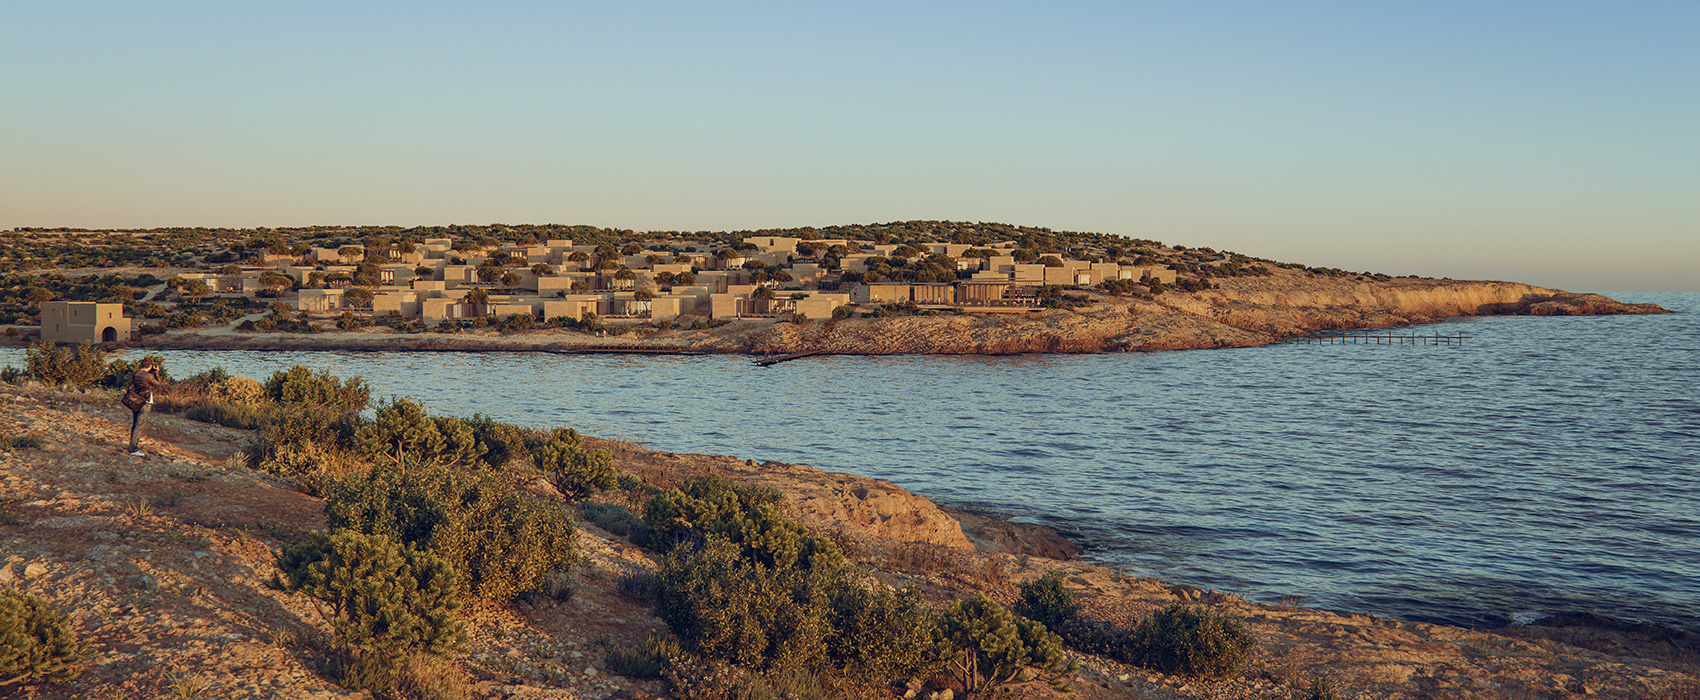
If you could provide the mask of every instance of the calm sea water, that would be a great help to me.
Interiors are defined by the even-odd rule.
[[[816,357],[762,369],[739,357],[646,357],[503,354],[165,352],[168,368],[179,377],[216,365],[258,379],[295,363],[368,379],[380,394],[413,396],[440,413],[485,415],[533,426],[565,425],[666,450],[797,462],[885,479],[946,504],[986,508],[1051,525],[1085,543],[1093,556],[1143,575],[1235,592],[1266,602],[1295,595],[1312,607],[1491,627],[1552,612],[1584,611],[1693,629],[1700,628],[1700,320],[1700,294],[1622,294],[1624,300],[1656,302],[1680,313],[1657,316],[1463,319],[1420,330],[1473,335],[1463,347],[1278,345],[1258,348],[1142,354],[996,357]],[[22,365],[21,351],[0,351],[0,362]]]

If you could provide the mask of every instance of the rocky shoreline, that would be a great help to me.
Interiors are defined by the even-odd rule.
[[[856,355],[1079,353],[1164,351],[1264,345],[1322,330],[1411,326],[1457,317],[1499,315],[1597,315],[1669,313],[1657,304],[1626,304],[1597,294],[1578,294],[1517,283],[1403,278],[1369,280],[1317,277],[1282,270],[1268,277],[1221,278],[1216,289],[1190,293],[1170,292],[1151,299],[1090,295],[1086,305],[1020,314],[954,314],[836,319],[799,324],[744,319],[709,330],[653,330],[617,337],[598,337],[576,331],[540,330],[512,333],[484,331],[449,334],[381,332],[247,333],[221,327],[176,331],[140,340],[137,346],[148,349],[396,351],[417,352],[624,352],[654,354],[733,354],[776,355],[800,353]]]
[[[218,697],[356,697],[318,676],[302,639],[323,631],[306,603],[266,587],[272,550],[323,524],[319,500],[298,492],[288,480],[251,470],[237,457],[248,433],[161,414],[150,427],[150,455],[136,459],[122,453],[127,419],[106,394],[67,394],[0,384],[0,437],[34,435],[41,446],[0,451],[0,495],[6,499],[5,584],[45,598],[70,613],[74,630],[93,646],[87,672],[75,683],[37,688],[40,698],[166,696],[186,677],[207,678]],[[792,516],[831,537],[886,586],[914,587],[932,602],[980,592],[1011,603],[1018,583],[1058,570],[1092,617],[1124,624],[1179,600],[1244,617],[1260,642],[1253,663],[1240,678],[1209,682],[1166,676],[1086,655],[1074,698],[1262,698],[1286,700],[1316,677],[1332,678],[1346,695],[1369,698],[1523,698],[1540,697],[1687,698],[1700,688],[1700,645],[1694,637],[1585,619],[1486,631],[1250,602],[1228,594],[1130,577],[1080,558],[1080,549],[1046,528],[944,508],[887,482],[790,464],[652,451],[628,443],[592,440],[612,453],[618,467],[658,484],[709,473],[778,489],[786,495]],[[587,558],[571,574],[569,598],[468,612],[473,643],[458,660],[473,678],[477,697],[606,698],[633,700],[660,694],[657,682],[626,679],[608,673],[594,642],[601,634],[628,645],[661,626],[646,607],[618,594],[618,572],[653,566],[654,555],[630,543],[617,520],[582,524],[581,542]]]

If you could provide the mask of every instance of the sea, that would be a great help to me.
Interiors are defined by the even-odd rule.
[[[1466,318],[1391,332],[1469,336],[1459,344],[1279,344],[1253,348],[1091,355],[810,357],[763,368],[742,356],[581,356],[529,353],[164,351],[168,371],[179,378],[216,366],[259,380],[295,364],[368,380],[378,396],[411,396],[438,413],[488,416],[533,427],[564,426],[661,450],[800,463],[887,480],[946,505],[984,510],[1050,526],[1082,544],[1091,558],[1133,574],[1239,594],[1254,600],[1488,629],[1571,611],[1700,631],[1700,293],[1620,293],[1618,300],[1657,303],[1677,313],[1647,316]],[[0,364],[24,365],[22,350],[5,349]]]

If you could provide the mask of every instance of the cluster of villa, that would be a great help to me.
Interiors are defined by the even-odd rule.
[[[574,245],[573,240],[549,240],[537,245],[456,249],[454,239],[430,239],[419,245],[369,251],[356,247],[314,249],[306,258],[267,256],[263,267],[181,275],[182,280],[203,280],[212,293],[251,295],[267,287],[291,286],[280,277],[287,276],[299,287],[298,308],[309,313],[348,310],[419,319],[428,324],[479,317],[504,317],[528,313],[537,318],[673,320],[685,315],[709,319],[805,316],[812,319],[828,318],[839,306],[902,304],[980,312],[1025,312],[1038,306],[1034,293],[1041,285],[1092,285],[1115,279],[1175,281],[1175,272],[1161,267],[1054,259],[1051,265],[1015,262],[1013,242],[993,244],[988,257],[963,257],[971,245],[936,243],[919,245],[922,254],[948,255],[965,274],[953,282],[914,284],[904,282],[840,283],[842,272],[865,272],[870,262],[899,253],[900,244],[862,244],[860,249],[846,239],[805,241],[794,237],[764,236],[744,239],[756,248],[719,254],[625,249],[611,254],[608,246]],[[817,255],[841,245],[840,270],[823,269]],[[367,279],[359,292],[343,285],[376,267],[376,287]]]

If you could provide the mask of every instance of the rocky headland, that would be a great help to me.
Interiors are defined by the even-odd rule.
[[[1074,308],[1052,308],[1023,313],[963,313],[819,320],[803,324],[777,322],[771,319],[740,321],[706,330],[670,329],[608,337],[558,330],[499,333],[494,330],[453,334],[399,333],[387,328],[362,332],[327,332],[310,334],[237,332],[227,326],[177,331],[145,338],[140,345],[155,349],[346,350],[426,351],[606,351],[624,348],[637,352],[768,354],[810,353],[863,355],[1067,353],[1178,350],[1263,345],[1321,330],[1408,326],[1457,317],[1499,315],[1594,315],[1667,313],[1657,304],[1626,304],[1597,294],[1580,294],[1509,282],[1400,278],[1380,279],[1323,277],[1277,268],[1269,276],[1221,278],[1214,289],[1194,292],[1168,292],[1149,299],[1080,292]]]
[[[71,394],[0,384],[0,438],[32,437],[0,452],[0,503],[4,503],[0,584],[44,598],[70,615],[72,629],[91,646],[86,672],[74,682],[33,687],[30,697],[49,699],[190,697],[249,698],[362,698],[320,676],[309,641],[326,630],[306,599],[269,588],[275,550],[323,524],[322,503],[289,480],[250,469],[240,455],[250,433],[164,415],[155,417],[145,458],[124,454],[128,418],[107,393]],[[1085,655],[1073,698],[1291,698],[1314,678],[1332,678],[1344,698],[1695,698],[1700,691],[1700,639],[1696,635],[1580,618],[1485,631],[1247,601],[1228,594],[1131,577],[1079,557],[1080,549],[1047,529],[944,508],[889,483],[800,465],[656,452],[625,443],[594,441],[611,452],[618,467],[657,484],[710,472],[779,489],[795,517],[831,537],[876,580],[893,586],[914,586],[935,603],[982,591],[1009,604],[1019,583],[1059,569],[1090,617],[1125,623],[1175,601],[1190,601],[1243,617],[1259,641],[1252,663],[1241,677],[1214,682],[1172,677]],[[599,638],[631,645],[664,626],[646,607],[617,592],[621,572],[654,567],[655,555],[628,540],[628,520],[606,515],[626,505],[614,497],[596,521],[580,523],[581,560],[560,584],[567,594],[464,612],[471,642],[453,661],[473,680],[472,695],[487,698],[645,698],[663,693],[658,681],[635,681],[608,673]]]

